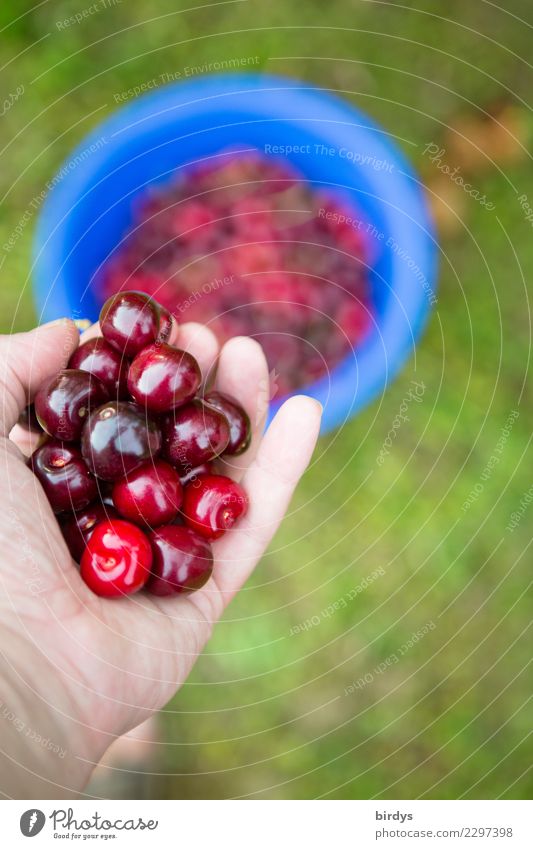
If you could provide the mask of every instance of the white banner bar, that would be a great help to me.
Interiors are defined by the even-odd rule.
[[[524,801],[302,801],[104,801],[49,802],[5,801],[0,805],[1,845],[9,848],[30,845],[37,847],[59,846],[69,841],[80,845],[147,846],[230,847],[234,849],[288,849],[324,849],[334,846],[359,848],[374,847],[407,847],[411,849],[429,847],[481,849],[487,847],[514,849],[533,849],[532,804]],[[27,843],[35,836],[35,844]]]

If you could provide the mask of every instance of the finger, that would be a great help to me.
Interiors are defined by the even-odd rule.
[[[286,511],[296,486],[310,461],[319,432],[322,408],[318,402],[306,396],[295,396],[287,401],[278,412],[260,444],[256,457],[244,477],[242,484],[250,499],[250,506],[247,514],[233,531],[228,532],[213,548],[216,560],[215,575],[216,584],[226,605],[247,579],[275,533]]]
[[[26,428],[16,424],[9,434],[10,440],[15,443],[24,456],[29,457],[37,448],[42,437],[42,434],[27,430]]]
[[[194,322],[189,322],[179,326],[175,344],[180,348],[187,351],[195,357],[200,366],[204,383],[212,376],[218,355],[219,349],[218,342],[213,332],[204,325]]]
[[[223,346],[219,357],[215,389],[233,397],[242,405],[250,418],[252,433],[250,446],[246,452],[239,456],[227,457],[219,461],[217,471],[230,476],[236,480],[240,480],[256,454],[263,431],[269,403],[269,377],[266,359],[260,344],[248,337],[234,337]]]
[[[93,338],[101,336],[100,323],[96,322],[81,333],[79,341],[80,345],[88,341]]]
[[[0,435],[7,436],[15,424],[23,408],[30,402],[35,392],[44,381],[66,366],[70,357],[78,342],[78,332],[73,322],[68,319],[61,319],[37,328],[29,332],[0,337]]]

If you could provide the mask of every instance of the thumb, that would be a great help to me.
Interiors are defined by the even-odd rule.
[[[79,343],[79,334],[73,322],[65,318],[41,326],[29,332],[0,336],[0,436],[7,436],[17,421],[21,412],[44,381],[66,366],[73,351]]]

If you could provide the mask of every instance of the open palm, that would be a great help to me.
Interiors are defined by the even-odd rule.
[[[250,414],[254,430],[250,449],[223,470],[242,482],[250,498],[249,512],[239,525],[214,544],[215,566],[212,578],[200,591],[187,597],[157,598],[143,593],[115,600],[96,597],[83,583],[65,545],[57,523],[39,483],[27,467],[20,449],[27,450],[21,432],[6,439],[27,399],[45,379],[63,367],[79,341],[74,324],[66,321],[0,339],[0,406],[2,433],[3,506],[0,515],[1,552],[0,647],[5,660],[6,688],[25,727],[33,726],[68,752],[63,761],[34,746],[29,753],[23,749],[25,734],[16,733],[6,761],[22,774],[27,797],[63,796],[81,789],[109,745],[164,705],[185,679],[225,607],[247,579],[279,525],[297,483],[311,456],[319,429],[320,405],[303,395],[286,402],[263,437],[264,418],[267,411],[269,378],[261,346],[247,338],[232,339],[219,352],[214,335],[200,324],[181,325],[171,342],[190,351],[199,361],[204,377],[213,376],[217,389],[235,396]],[[10,794],[10,775],[5,764],[0,782],[6,795],[20,794],[20,773],[16,789]]]

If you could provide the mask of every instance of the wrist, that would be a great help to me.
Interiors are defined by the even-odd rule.
[[[7,798],[68,798],[79,795],[89,779],[95,762],[101,757],[106,746],[101,743],[99,749],[89,729],[76,720],[76,706],[53,667],[36,648],[21,637],[10,632],[0,644],[8,647],[3,649],[0,701],[0,792]]]

